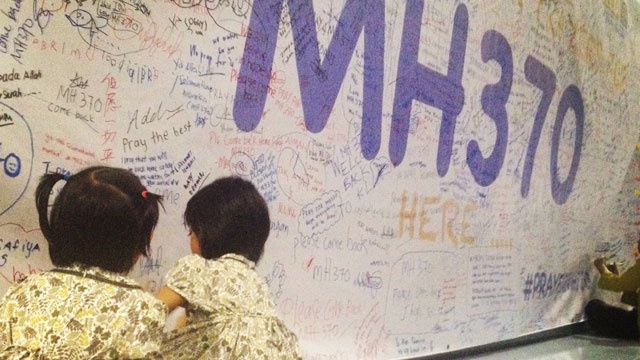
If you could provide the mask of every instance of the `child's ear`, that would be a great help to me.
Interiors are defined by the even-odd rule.
[[[193,254],[199,255],[202,256],[200,241],[199,239],[194,232],[191,231],[189,232],[190,236],[190,248]]]

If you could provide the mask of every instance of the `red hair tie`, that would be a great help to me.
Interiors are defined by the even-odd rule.
[[[142,197],[146,199],[147,197],[148,192],[145,190],[146,191],[142,191],[142,194],[141,192]]]

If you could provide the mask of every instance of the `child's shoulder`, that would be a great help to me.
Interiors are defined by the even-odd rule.
[[[204,258],[196,254],[188,254],[178,259],[174,266],[174,268],[179,267],[186,267],[201,266],[207,261]]]
[[[193,271],[197,272],[218,271],[223,271],[228,268],[233,268],[237,269],[239,267],[253,269],[255,268],[255,264],[251,261],[240,255],[229,253],[231,254],[226,254],[216,259],[208,259],[196,254],[190,254],[179,258],[172,268],[172,272],[189,272]]]

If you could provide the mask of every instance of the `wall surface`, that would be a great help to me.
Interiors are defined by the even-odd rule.
[[[251,180],[268,201],[273,228],[259,270],[268,283],[283,320],[299,335],[306,359],[397,359],[441,353],[505,340],[581,321],[583,305],[594,293],[593,256],[615,254],[626,260],[636,236],[634,195],[639,118],[639,4],[617,0],[527,1],[468,1],[155,0],[5,0],[0,6],[0,292],[22,276],[50,268],[46,243],[39,230],[32,197],[38,177],[47,172],[73,173],[88,165],[105,164],[132,169],[151,190],[164,195],[166,209],[154,237],[151,257],[139,263],[131,274],[150,292],[158,288],[169,266],[190,250],[181,215],[187,200],[198,188],[220,176],[235,174]]]

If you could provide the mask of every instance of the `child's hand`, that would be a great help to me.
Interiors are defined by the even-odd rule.
[[[602,274],[609,271],[606,267],[605,264],[605,258],[603,257],[599,257],[595,259],[593,263],[597,270]]]
[[[614,262],[605,265],[607,269],[608,270],[614,274],[619,275],[619,271],[617,265],[618,264]]]

